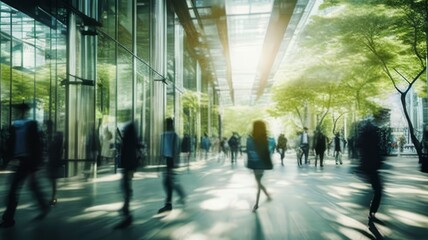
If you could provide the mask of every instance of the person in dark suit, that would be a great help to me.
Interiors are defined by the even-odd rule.
[[[229,138],[228,143],[230,149],[231,155],[231,162],[233,163],[237,161],[237,157],[239,148],[239,138],[238,133],[234,132],[232,136]]]
[[[324,165],[324,161],[323,163],[324,158],[324,154],[327,147],[327,137],[325,136],[320,128],[317,128],[314,138],[314,147],[316,155],[315,158],[315,168],[317,165],[318,157],[320,161],[320,167],[323,167]]]
[[[283,162],[285,155],[285,153],[287,149],[287,144],[288,140],[283,133],[281,133],[278,138],[276,148],[277,151],[280,155],[281,163],[282,167],[284,165]]]
[[[382,167],[383,157],[380,145],[381,141],[380,125],[382,125],[385,121],[384,114],[382,110],[371,118],[362,121],[359,125],[357,144],[359,150],[360,162],[360,168],[366,179],[372,186],[373,196],[371,203],[368,217],[370,222],[375,219],[375,215],[379,208],[382,196],[383,187],[379,170]]]
[[[134,173],[137,169],[139,164],[137,154],[137,150],[139,146],[138,136],[134,122],[129,122],[124,126],[121,145],[119,167],[122,168],[122,185],[124,201],[124,204],[121,210],[124,218],[115,228],[123,228],[128,226],[133,222],[132,216],[129,209],[130,202],[132,195],[132,180]]]
[[[1,228],[6,228],[14,226],[15,222],[14,217],[18,204],[19,192],[26,178],[29,178],[29,186],[35,197],[42,212],[34,219],[41,220],[49,213],[49,207],[40,188],[36,177],[36,173],[42,162],[42,148],[43,146],[39,130],[37,121],[25,118],[30,108],[28,104],[22,104],[17,106],[21,116],[21,118],[13,122],[10,139],[10,145],[9,147],[12,154],[12,158],[18,160],[19,164],[16,169],[10,180],[10,186],[6,201],[6,209],[2,217]]]
[[[342,137],[341,137],[339,132],[338,131],[335,135],[334,140],[334,152],[336,165],[338,165],[340,162],[341,166],[343,164],[342,159],[342,141],[345,145],[346,143]]]

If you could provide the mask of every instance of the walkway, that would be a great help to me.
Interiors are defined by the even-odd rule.
[[[276,158],[274,170],[266,172],[263,181],[272,195],[273,201],[267,202],[265,196],[261,195],[261,204],[256,214],[251,211],[255,198],[256,190],[255,181],[251,171],[245,168],[242,158],[232,167],[229,160],[222,162],[215,158],[193,162],[188,170],[184,167],[180,172],[179,178],[188,193],[187,206],[176,205],[171,213],[160,215],[155,213],[163,205],[164,193],[161,184],[161,177],[156,168],[147,168],[136,174],[134,181],[134,197],[131,205],[134,216],[134,224],[125,230],[113,230],[114,225],[120,221],[118,210],[121,206],[122,197],[119,185],[120,174],[101,174],[96,180],[87,182],[75,179],[61,180],[58,203],[44,221],[36,222],[30,220],[38,213],[27,187],[23,188],[20,202],[16,217],[17,224],[11,229],[0,229],[0,239],[51,240],[104,239],[245,239],[375,239],[375,234],[384,236],[384,239],[428,239],[428,217],[427,213],[428,193],[428,175],[419,172],[416,157],[389,157],[387,166],[382,172],[385,182],[385,193],[378,216],[382,222],[376,224],[376,229],[368,230],[367,219],[370,187],[352,173],[352,163],[346,159],[343,165],[336,166],[331,158],[327,161],[323,170],[307,165],[300,168],[296,164],[295,155],[289,153],[284,168]],[[6,172],[0,172],[0,199],[4,199],[6,194]],[[0,212],[4,212],[4,204],[1,204]]]

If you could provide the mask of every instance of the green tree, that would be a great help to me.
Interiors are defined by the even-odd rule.
[[[347,12],[346,17],[343,17],[343,29],[347,29],[348,33],[342,38],[349,46],[357,51],[363,49],[366,53],[367,59],[371,64],[380,68],[399,94],[404,114],[407,121],[411,140],[414,145],[420,159],[422,155],[422,146],[417,137],[407,109],[406,95],[418,81],[426,69],[426,62],[423,42],[426,40],[420,37],[420,32],[415,26],[413,17],[409,17],[401,11],[395,11],[392,9],[386,9],[382,6],[368,9],[367,6],[352,5],[353,13]],[[356,7],[365,11],[355,11]]]

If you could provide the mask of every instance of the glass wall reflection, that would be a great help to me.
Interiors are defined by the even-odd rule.
[[[197,61],[190,53],[183,28],[168,1],[139,0],[135,1],[119,0],[106,0],[101,2],[75,6],[73,10],[46,8],[52,15],[40,22],[20,11],[0,2],[0,77],[0,123],[2,131],[8,129],[15,117],[17,104],[24,102],[32,105],[32,118],[38,120],[48,142],[54,132],[63,131],[66,145],[64,159],[69,162],[68,176],[74,176],[93,168],[93,164],[100,164],[113,169],[118,147],[118,135],[124,122],[135,120],[138,125],[139,139],[148,147],[148,164],[157,163],[159,135],[163,130],[163,120],[167,117],[174,117],[179,134],[189,133],[197,139],[200,134],[201,94],[199,96],[201,76]],[[88,149],[88,144],[94,138],[100,142],[95,156],[92,149]],[[82,16],[83,12],[93,16]],[[80,164],[81,160],[90,162]]]
[[[53,131],[64,131],[65,127],[64,121],[65,117],[65,90],[61,83],[65,77],[66,69],[66,36],[64,31],[65,27],[59,22],[55,22],[55,29],[46,26],[21,12],[14,9],[5,4],[0,2],[0,43],[1,47],[0,60],[0,73],[1,71],[0,91],[1,109],[0,114],[1,130],[5,131],[17,117],[15,109],[18,104],[25,103],[30,104],[31,108],[31,117],[38,121],[44,133],[46,142],[51,136]]]

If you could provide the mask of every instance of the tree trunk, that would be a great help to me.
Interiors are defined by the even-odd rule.
[[[408,126],[411,139],[412,142],[415,148],[418,155],[419,161],[420,164],[422,161],[422,147],[421,143],[417,138],[414,133],[414,128],[408,113],[406,105],[406,98],[407,92],[403,93],[401,93],[401,97],[400,98],[401,102]]]

